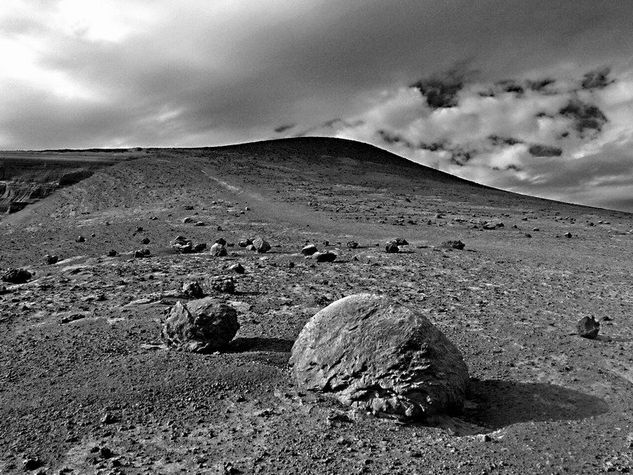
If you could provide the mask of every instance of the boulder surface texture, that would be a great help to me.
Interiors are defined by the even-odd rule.
[[[162,338],[169,346],[191,352],[204,353],[212,352],[224,349],[235,335],[239,328],[236,310],[222,301],[211,297],[207,297],[189,302],[184,304],[179,301],[171,308],[168,316],[163,324],[162,333]]]
[[[333,393],[341,403],[379,415],[393,416],[405,419],[417,419],[437,413],[456,411],[462,408],[468,377],[468,370],[458,349],[427,319],[419,312],[401,305],[386,297],[369,294],[357,294],[338,300],[314,315],[301,332],[292,349],[291,363],[297,384],[301,389]]]

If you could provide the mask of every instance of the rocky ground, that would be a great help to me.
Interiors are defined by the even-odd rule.
[[[211,149],[147,150],[143,158],[114,165],[19,212],[0,218],[0,268],[23,268],[34,274],[26,284],[0,282],[0,471],[44,473],[592,473],[633,471],[633,290],[629,282],[633,266],[633,220],[630,214],[551,202],[485,188],[421,167],[369,146],[344,141],[305,138]],[[297,391],[288,368],[291,347],[305,322],[320,309],[339,298],[360,292],[383,293],[422,311],[461,350],[471,375],[464,412],[410,425],[353,412],[323,396]],[[188,299],[181,292],[182,283],[195,281],[237,309],[240,328],[228,351],[204,355],[167,350],[160,338],[161,324],[171,304]],[[179,254],[169,246],[177,234],[210,245],[221,237],[227,241],[228,256],[215,257],[210,252]],[[591,340],[576,336],[576,321],[592,315],[602,323],[599,338]],[[338,254],[335,262],[317,262],[299,253],[307,241]],[[262,255],[237,245],[240,240],[260,235],[272,244],[272,250]],[[236,290],[230,294],[211,288],[214,276],[233,278]],[[385,242],[400,237],[409,241],[398,253],[385,253]],[[462,240],[463,250],[442,248],[446,240]],[[238,275],[229,267],[240,262],[246,271]],[[139,249],[150,249],[148,257],[133,257]],[[46,254],[60,258],[54,265],[44,262]]]

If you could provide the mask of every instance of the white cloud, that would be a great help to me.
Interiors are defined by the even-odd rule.
[[[399,88],[391,92],[384,92],[368,111],[348,119],[336,132],[337,136],[373,143],[417,162],[485,184],[555,199],[574,200],[585,204],[608,203],[612,205],[633,182],[633,69],[613,74],[614,82],[604,87],[587,90],[580,88],[580,81],[569,77],[559,79],[546,89],[530,90],[522,80],[515,84],[524,85],[521,92],[504,92],[504,84],[469,83],[458,93],[455,107],[430,108],[421,92],[412,87]],[[595,107],[606,116],[607,122],[580,130],[580,119],[559,112],[573,101]]]

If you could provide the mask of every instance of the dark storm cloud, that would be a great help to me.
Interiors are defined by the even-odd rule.
[[[12,137],[3,147],[72,146],[75,142],[109,146],[108,129],[113,140],[147,144],[162,136],[158,144],[187,143],[192,140],[206,144],[225,137],[246,139],[269,133],[282,122],[311,126],[334,116],[348,116],[359,112],[367,95],[386,87],[403,84],[445,69],[460,61],[467,61],[485,77],[500,79],[532,70],[553,70],[565,63],[567,67],[597,67],[630,51],[629,26],[633,5],[625,3],[585,1],[553,2],[463,1],[427,2],[408,0],[393,2],[355,0],[334,4],[322,1],[272,2],[187,2],[154,2],[155,19],[125,18],[132,25],[129,34],[119,42],[93,41],[82,35],[81,24],[72,35],[56,30],[54,22],[47,21],[54,12],[55,2],[25,2],[29,8],[47,6],[42,14],[32,16],[17,8],[13,18],[2,18],[1,24],[22,38],[31,36],[45,40],[38,47],[37,68],[58,73],[99,94],[99,100],[84,104],[76,116],[77,100],[59,100],[49,104],[51,117],[68,112],[73,138],[69,144],[67,133],[51,137],[34,130],[50,127],[44,114],[30,112],[31,104],[5,112],[3,136]],[[148,122],[169,110],[178,124],[169,129],[180,135],[162,134],[160,122],[154,131],[137,125],[144,115]],[[87,115],[99,116],[104,129],[95,135],[93,127],[84,127]],[[31,131],[12,125],[16,112],[19,121],[32,120]],[[113,9],[143,2],[110,2],[106,4]],[[108,122],[111,110],[120,112]]]

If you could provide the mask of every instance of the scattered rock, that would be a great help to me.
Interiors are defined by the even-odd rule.
[[[51,265],[55,264],[59,261],[59,257],[56,255],[51,255],[47,254],[44,258],[44,261],[46,265]]]
[[[85,240],[86,240],[84,236],[80,235],[76,238],[76,242],[81,243],[85,242]]]
[[[330,425],[337,422],[344,423],[350,423],[354,422],[352,418],[346,413],[341,411],[334,411],[327,416],[327,421]]]
[[[207,244],[205,243],[199,243],[195,245],[194,244],[192,251],[194,253],[198,253],[202,252],[207,248]]]
[[[141,242],[144,245],[146,245],[150,243],[150,239],[147,237],[146,237],[142,239]]]
[[[112,424],[116,422],[117,422],[117,417],[112,414],[113,413],[106,412],[102,417],[100,421],[103,424]],[[109,451],[110,450],[105,447],[101,449],[103,453],[104,449]]]
[[[238,246],[241,247],[245,248],[253,244],[253,241],[250,239],[243,239],[245,240],[241,240],[238,242]]]
[[[194,222],[194,218],[188,216],[188,217],[183,218],[182,221],[183,224],[188,224]]]
[[[208,287],[215,291],[225,293],[235,293],[235,282],[233,278],[229,276],[214,276],[207,279],[207,283]]]
[[[313,254],[314,260],[315,258],[317,262],[332,262],[337,258],[337,254],[333,252],[329,251],[324,251],[326,252],[317,252]]]
[[[450,241],[445,241],[441,243],[440,248],[450,249],[462,250],[465,248],[465,244],[460,240],[448,240]]]
[[[189,281],[191,282],[186,282],[182,284],[181,292],[184,296],[195,299],[199,299],[204,297],[205,295],[202,287],[198,281]]]
[[[567,238],[572,238],[572,234],[569,232],[567,232],[563,235]]]
[[[171,247],[177,251],[181,253],[191,253],[193,250],[193,243],[191,240],[187,240],[184,236],[179,235],[170,243]]]
[[[202,221],[196,221],[194,224],[194,226],[198,227],[202,227],[206,226],[206,223]]]
[[[116,250],[110,250],[108,253],[108,257],[116,257],[118,254]]]
[[[180,253],[186,254],[187,253],[196,253],[204,251],[206,248],[206,243],[201,243],[194,245],[193,241],[187,239],[183,236],[179,235],[172,242],[171,240],[170,246],[175,250]]]
[[[29,457],[25,459],[24,459],[22,463],[22,466],[25,471],[32,471],[37,469],[43,466],[44,464],[42,461],[35,457]]]
[[[191,352],[206,353],[224,349],[235,335],[239,328],[237,313],[235,309],[219,300],[208,297],[192,301],[184,305],[179,301],[170,309],[169,314],[163,324],[161,336],[167,345],[176,348]]]
[[[498,229],[504,227],[504,223],[500,222],[493,222],[487,221],[483,223],[482,228],[485,230],[493,230]]]
[[[397,244],[393,241],[389,241],[386,245],[385,247],[385,251],[388,253],[397,253],[399,252],[399,248]]]
[[[468,377],[468,370],[458,349],[420,313],[391,301],[385,297],[369,294],[357,294],[338,300],[319,312],[306,324],[292,348],[291,363],[298,386],[302,389],[333,393],[343,404],[378,414],[392,415],[409,419],[462,408]]]
[[[18,268],[10,268],[2,275],[1,279],[6,282],[14,284],[22,284],[28,282],[32,278],[33,274],[26,269]]]
[[[82,319],[86,318],[87,315],[82,313],[69,313],[61,318],[60,320],[60,324],[65,324],[73,322]]]
[[[238,274],[244,274],[245,272],[245,268],[239,263],[238,263],[231,265],[229,268],[229,270],[234,272]]]
[[[151,253],[149,249],[145,248],[143,249],[135,250],[134,253],[134,257],[137,258],[144,258],[149,257]]]
[[[271,248],[270,244],[262,238],[258,237],[253,240],[253,245],[258,253],[264,253],[268,252]]]
[[[529,233],[525,233],[524,235],[526,238],[530,238],[533,236]]]
[[[301,249],[301,253],[305,256],[310,256],[314,254],[318,251],[317,247],[313,244],[308,244]]]
[[[358,242],[354,241],[348,241],[346,244],[347,247],[351,249],[355,249],[358,248],[359,244]]]
[[[211,246],[210,251],[211,255],[218,257],[227,256],[228,254],[227,250],[224,246],[224,245],[217,242]]]
[[[600,323],[593,317],[584,317],[578,321],[576,326],[578,335],[584,338],[595,339],[598,335],[600,327]]]

